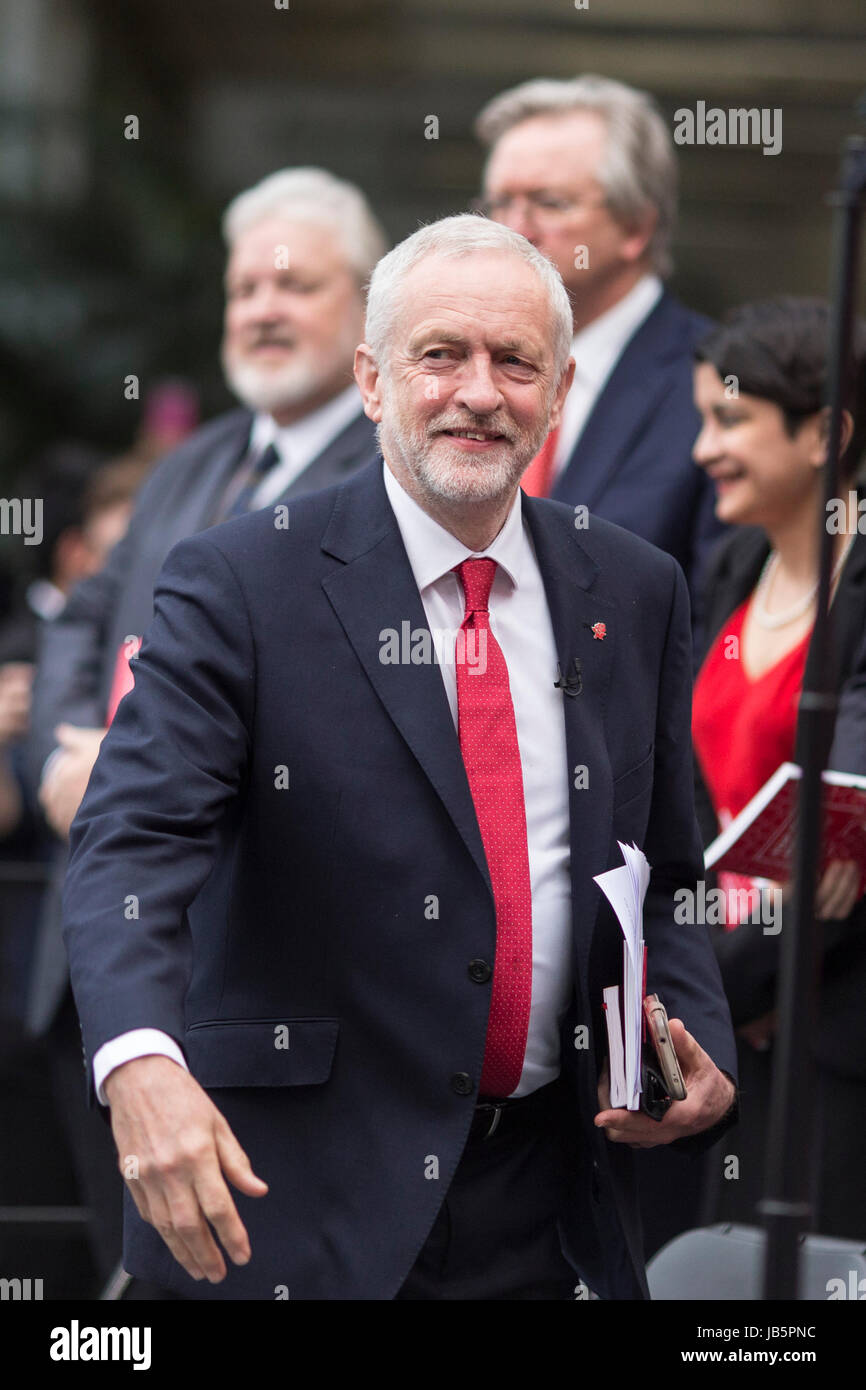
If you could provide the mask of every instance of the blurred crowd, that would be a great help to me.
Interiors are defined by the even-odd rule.
[[[231,201],[222,224],[227,249],[222,367],[238,408],[199,425],[193,389],[170,382],[151,393],[129,452],[109,459],[82,442],[62,441],[22,465],[19,492],[43,500],[43,537],[7,588],[0,624],[0,1016],[5,1137],[0,1148],[0,1206],[79,1205],[89,1210],[87,1249],[67,1232],[50,1236],[56,1296],[96,1296],[120,1264],[122,1186],[109,1127],[86,1095],[78,1028],[60,931],[60,899],[69,830],[114,710],[133,680],[129,663],[150,620],[154,583],[172,544],[211,525],[339,482],[378,456],[375,432],[351,375],[355,345],[363,339],[365,283],[388,242],[362,191],[318,168],[278,171]],[[493,99],[478,116],[477,132],[487,154],[476,211],[523,234],[557,265],[573,305],[575,377],[559,427],[527,470],[523,488],[615,522],[669,552],[685,570],[692,598],[696,680],[694,714],[696,800],[705,845],[738,814],[780,765],[796,756],[796,715],[816,613],[818,534],[828,436],[828,305],[793,295],[731,308],[718,325],[670,292],[678,172],[669,128],[649,95],[589,74],[570,81],[532,80]],[[710,926],[740,1045],[741,1120],[722,1145],[699,1160],[664,1149],[639,1154],[647,1255],[681,1230],[716,1219],[754,1223],[762,1186],[781,932],[771,935],[750,920]],[[818,1084],[812,1228],[825,1234],[866,1240],[866,1021],[866,914],[856,865],[835,860],[821,873],[818,896],[823,974],[813,1050]],[[866,426],[863,341],[858,335],[845,392],[839,488],[847,520],[834,539],[833,604],[839,648],[840,701],[830,766],[866,775],[866,539],[858,529],[858,483]],[[34,1230],[0,1228],[0,1247],[33,1250]]]

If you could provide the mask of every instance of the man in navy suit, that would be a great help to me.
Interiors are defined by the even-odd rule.
[[[484,173],[483,206],[488,215],[525,235],[558,266],[572,302],[576,372],[559,428],[525,478],[524,489],[583,507],[638,534],[671,553],[683,567],[695,599],[704,558],[723,530],[714,515],[714,495],[690,457],[700,424],[692,399],[692,348],[711,326],[707,319],[683,307],[663,286],[671,269],[670,242],[676,215],[676,165],[671,135],[648,95],[605,77],[584,75],[569,81],[534,79],[495,97],[480,113],[476,130],[490,150]]]
[[[61,616],[42,628],[29,743],[32,771],[48,821],[59,837],[56,871],[42,917],[27,1008],[30,1031],[48,1039],[58,1092],[85,1202],[95,1213],[92,1225],[100,1277],[105,1281],[120,1259],[122,1190],[104,1128],[84,1112],[70,1078],[79,1068],[79,1043],[60,928],[59,900],[69,826],[82,797],[113,707],[112,690],[123,669],[130,636],[139,638],[152,619],[154,582],[173,544],[232,515],[274,503],[284,504],[345,479],[375,457],[374,428],[365,415],[352,372],[354,349],[363,330],[365,283],[386,246],[384,234],[360,190],[321,169],[282,169],[237,196],[228,206],[222,223],[228,250],[222,360],[227,383],[243,405],[206,424],[160,461],[139,493],[129,529],[102,570],[75,587]]]
[[[521,236],[463,215],[420,229],[381,261],[373,276],[355,374],[384,456],[339,487],[232,522],[175,546],[156,585],[155,615],[73,826],[63,914],[91,1104],[107,1103],[126,1187],[124,1266],[134,1275],[188,1299],[518,1299],[646,1296],[631,1146],[704,1145],[733,1120],[734,1037],[706,930],[675,926],[673,893],[701,873],[689,733],[690,635],[686,583],[671,557],[601,519],[578,531],[570,507],[523,496],[518,480],[561,411],[571,378],[569,305],[557,271]],[[607,1106],[602,989],[621,977],[622,934],[593,877],[621,861],[617,839],[641,845],[653,869],[644,912],[649,984],[667,1003],[689,1094],[660,1120]]]

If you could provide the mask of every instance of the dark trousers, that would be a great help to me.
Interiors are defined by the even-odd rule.
[[[579,1276],[561,1252],[555,1221],[573,1171],[574,1134],[568,1124],[569,1107],[559,1080],[544,1088],[544,1099],[539,1110],[533,1106],[531,1118],[521,1122],[517,1109],[510,1124],[507,1109],[500,1126],[490,1138],[470,1137],[434,1225],[409,1275],[396,1296],[399,1300],[574,1300]]]

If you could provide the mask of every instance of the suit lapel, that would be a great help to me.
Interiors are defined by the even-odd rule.
[[[566,466],[561,473],[551,495],[556,499],[575,500],[591,509],[596,505],[627,452],[629,442],[639,430],[646,416],[657,407],[669,369],[671,347],[667,307],[667,296],[663,296],[631,338],[602,389]],[[682,353],[682,345],[677,343],[677,353]]]
[[[323,580],[324,591],[378,696],[440,798],[489,887],[490,881],[474,806],[440,671],[436,664],[382,664],[382,628],[428,629],[425,612],[382,478],[380,459],[340,489],[321,547],[345,563]],[[522,498],[550,610],[559,664],[563,672],[572,671],[575,657],[581,662],[582,694],[562,697],[569,767],[572,898],[575,939],[585,978],[598,893],[591,876],[606,868],[611,826],[612,787],[604,721],[617,635],[616,606],[592,593],[598,569],[570,529],[570,516],[545,501]],[[595,637],[591,629],[597,621],[607,624],[604,640]],[[587,769],[588,781],[577,773],[579,768]]]
[[[607,868],[612,812],[612,784],[605,721],[617,636],[617,607],[595,593],[599,568],[580,544],[567,514],[538,499],[524,496],[523,505],[530,529],[550,611],[559,665],[563,672],[574,673],[574,658],[580,662],[582,689],[578,695],[562,697],[568,760],[572,918],[580,979],[586,982],[591,938],[600,895],[592,877]],[[606,625],[604,637],[596,637],[591,628],[600,621]]]
[[[323,581],[323,588],[376,693],[445,806],[489,888],[490,880],[482,841],[457,736],[438,664],[382,664],[382,629],[392,628],[399,634],[407,622],[409,631],[428,630],[426,615],[399,529],[384,488],[380,458],[340,490],[321,548],[346,562]]]
[[[203,457],[199,488],[187,484],[170,516],[166,516],[166,530],[171,539],[165,547],[165,554],[178,541],[210,526],[224,491],[248,448],[253,417],[250,412],[241,412],[232,422],[222,439],[211,446]]]

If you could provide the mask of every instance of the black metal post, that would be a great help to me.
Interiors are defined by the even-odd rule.
[[[857,135],[846,140],[838,191],[832,200],[836,207],[833,294],[828,381],[830,414],[823,509],[820,519],[820,570],[815,623],[809,651],[810,684],[805,681],[798,714],[797,758],[802,768],[794,867],[794,898],[781,947],[778,1005],[779,1027],[774,1061],[765,1196],[759,1207],[767,1234],[764,1299],[793,1300],[798,1297],[798,1241],[810,1224],[810,1186],[813,1085],[812,1049],[820,958],[814,908],[821,830],[821,776],[829,756],[837,704],[835,653],[829,604],[834,541],[827,525],[829,500],[838,496],[838,470],[842,425],[842,392],[850,361],[857,286],[860,225],[866,191],[866,139]]]

